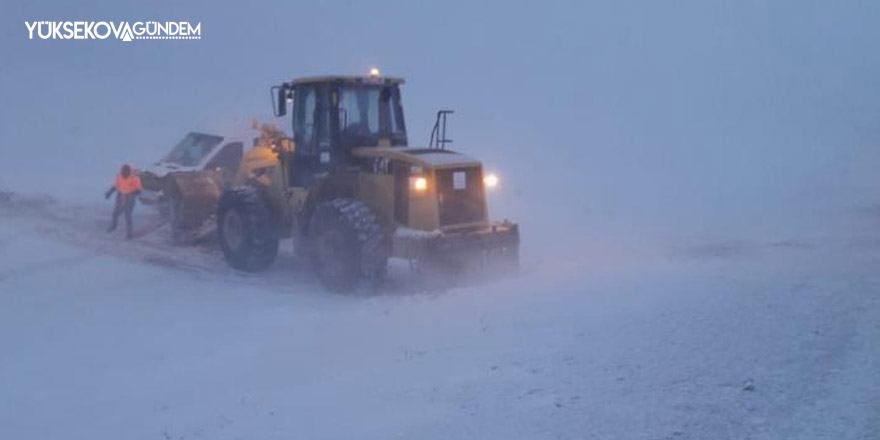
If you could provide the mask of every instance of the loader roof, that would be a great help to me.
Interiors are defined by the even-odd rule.
[[[313,76],[297,78],[293,79],[291,84],[331,83],[332,82],[338,83],[359,84],[375,84],[400,85],[405,83],[404,78],[392,77],[379,77],[357,76],[331,75],[324,75],[322,76]]]

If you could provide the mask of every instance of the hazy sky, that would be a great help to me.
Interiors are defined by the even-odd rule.
[[[484,160],[488,168],[499,171],[505,188],[494,196],[493,212],[528,219],[535,228],[555,224],[592,229],[641,217],[673,225],[679,218],[733,212],[759,201],[771,203],[839,179],[847,172],[877,168],[865,163],[880,139],[880,1],[701,1],[439,2],[218,2],[129,5],[114,1],[74,4],[39,1],[5,5],[2,20],[2,113],[0,135],[0,187],[86,198],[98,197],[122,161],[145,166],[162,155],[189,129],[224,133],[254,117],[270,117],[269,85],[298,76],[327,73],[359,74],[376,65],[385,73],[408,78],[404,94],[411,145],[425,143],[436,108],[455,108],[450,127],[456,147]],[[25,20],[200,21],[201,41],[28,41]]]

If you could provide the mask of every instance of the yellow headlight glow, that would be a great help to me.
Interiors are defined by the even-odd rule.
[[[427,179],[424,177],[415,177],[413,180],[413,189],[420,192],[426,190],[427,188]]]
[[[487,174],[484,178],[484,184],[486,188],[491,189],[492,189],[498,186],[499,180],[497,175],[495,174]]]

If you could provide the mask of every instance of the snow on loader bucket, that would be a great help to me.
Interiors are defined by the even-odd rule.
[[[164,189],[168,216],[172,231],[172,239],[175,244],[182,244],[191,243],[204,237],[213,232],[213,222],[208,221],[214,214],[222,190],[216,179],[211,172],[196,172],[175,173],[169,176]]]
[[[245,140],[198,132],[189,132],[167,155],[145,170],[139,173],[144,187],[140,200],[144,204],[157,206],[161,214],[171,223],[172,241],[176,244],[186,244],[195,242],[208,236],[214,231],[214,222],[207,221],[213,216],[222,190],[227,187],[241,160],[243,153]]]

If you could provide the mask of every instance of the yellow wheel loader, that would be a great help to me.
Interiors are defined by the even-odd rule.
[[[454,270],[478,266],[517,267],[519,255],[519,226],[507,221],[490,223],[486,199],[487,186],[496,185],[497,177],[485,175],[481,162],[446,148],[445,121],[448,111],[440,111],[430,145],[426,147],[409,147],[399,86],[405,81],[372,73],[366,77],[330,76],[301,78],[271,88],[275,116],[284,117],[292,106],[292,139],[270,126],[264,125],[254,148],[246,152],[230,185],[220,195],[215,216],[219,243],[230,266],[243,271],[259,271],[271,266],[277,254],[279,239],[293,238],[295,251],[309,260],[321,281],[333,291],[350,291],[363,281],[381,281],[390,257],[404,258],[419,265],[438,266]]]

